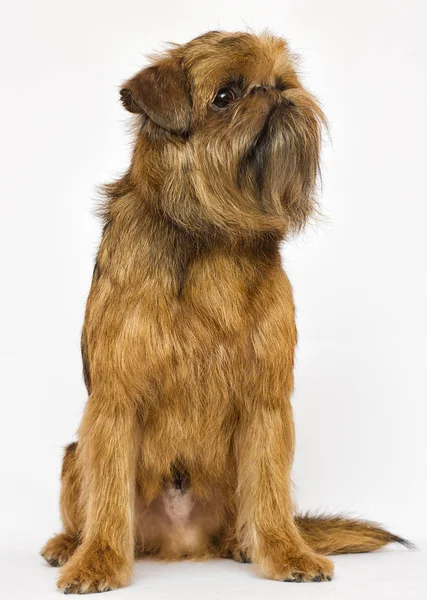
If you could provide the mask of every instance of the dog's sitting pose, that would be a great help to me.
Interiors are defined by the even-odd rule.
[[[127,82],[120,92],[125,109],[137,115],[135,147],[130,168],[119,181],[106,187],[105,224],[88,300],[82,339],[84,374],[89,396],[76,443],[67,447],[63,463],[61,505],[64,532],[51,539],[41,552],[51,565],[63,565],[57,586],[67,594],[112,590],[129,582],[134,556],[151,555],[164,559],[225,557],[254,562],[263,576],[282,581],[322,581],[332,579],[333,563],[321,554],[370,551],[392,541],[405,541],[370,523],[338,518],[295,517],[291,496],[290,474],[294,450],[294,434],[291,401],[296,330],[291,285],[280,264],[279,242],[302,227],[313,212],[324,115],[315,100],[301,85],[285,41],[271,35],[210,32],[184,45],[175,46]]]

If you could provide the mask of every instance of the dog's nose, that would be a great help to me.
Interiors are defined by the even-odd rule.
[[[250,93],[253,94],[257,93],[258,92],[264,93],[272,89],[273,89],[274,86],[270,85],[257,85],[253,87],[252,88]]]

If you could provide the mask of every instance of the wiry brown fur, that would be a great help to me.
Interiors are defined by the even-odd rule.
[[[315,581],[331,579],[334,565],[321,554],[372,550],[398,538],[369,523],[340,519],[294,518],[289,480],[295,444],[291,403],[296,332],[291,285],[280,263],[279,242],[302,227],[313,211],[323,116],[314,98],[301,85],[285,42],[273,36],[211,32],[182,46],[176,46],[124,85],[121,93],[124,106],[137,115],[135,148],[129,170],[119,181],[106,187],[105,224],[88,300],[82,339],[84,374],[89,396],[77,442],[67,447],[62,474],[61,511],[65,531],[48,542],[42,552],[48,562],[62,565],[58,586],[65,593],[103,591],[128,583],[134,555],[150,554],[169,560],[190,557],[224,556],[254,561],[263,575],[276,580]],[[222,109],[213,104],[219,88],[233,89],[237,99]]]

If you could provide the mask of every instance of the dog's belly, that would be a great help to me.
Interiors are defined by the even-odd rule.
[[[140,449],[137,476],[139,494],[138,503],[138,529],[142,547],[144,552],[170,560],[186,557],[202,558],[212,554],[212,541],[223,528],[225,520],[225,488],[232,489],[235,470],[232,448],[232,442],[238,418],[239,411],[231,390],[233,386],[231,348],[227,351],[228,363],[224,360],[225,351],[218,345],[203,355],[195,351],[190,360],[170,362],[153,386],[144,397],[145,403],[140,435]],[[185,483],[181,486],[176,485],[173,476],[175,469],[185,473]]]
[[[172,480],[157,497],[147,507],[141,498],[137,498],[137,529],[139,541],[138,545],[143,554],[148,554],[170,560],[186,558],[202,558],[208,556],[212,551],[211,539],[218,533],[222,526],[224,518],[223,504],[217,493],[215,500],[201,501],[195,498],[190,488],[178,488]]]

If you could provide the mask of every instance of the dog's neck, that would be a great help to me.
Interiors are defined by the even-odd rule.
[[[149,186],[146,181],[134,183],[129,173],[120,180],[106,188],[108,199],[103,212],[105,225],[97,261],[98,268],[102,273],[108,269],[110,280],[126,288],[130,280],[143,282],[149,280],[157,281],[162,287],[162,293],[178,297],[182,295],[190,270],[195,263],[220,256],[236,264],[240,270],[244,264],[249,266],[245,277],[255,280],[262,276],[263,271],[279,260],[279,250],[280,237],[269,234],[240,237],[234,235],[228,237],[214,227],[209,231],[191,231],[174,222],[158,208],[160,202],[155,197],[156,190]],[[125,256],[126,264],[122,263]]]

